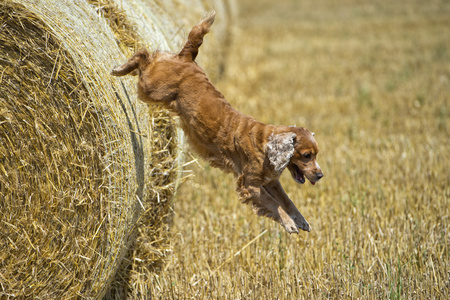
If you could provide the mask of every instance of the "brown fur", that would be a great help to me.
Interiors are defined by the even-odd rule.
[[[205,35],[214,21],[215,14],[213,13],[192,29],[187,42],[179,54],[172,54],[156,51],[151,54],[145,50],[139,51],[123,65],[113,69],[112,74],[116,76],[123,76],[138,70],[139,77],[138,90],[139,99],[147,103],[155,103],[163,106],[179,115],[181,126],[194,150],[213,166],[234,174],[237,179],[237,191],[243,202],[251,204],[256,214],[267,216],[282,224],[287,231],[298,233],[298,229],[310,231],[310,226],[283,190],[279,181],[280,174],[287,166],[296,182],[305,183],[305,176],[313,185],[324,175],[316,162],[316,156],[319,150],[312,133],[306,128],[266,125],[236,111],[210,81],[202,69],[194,62]]]

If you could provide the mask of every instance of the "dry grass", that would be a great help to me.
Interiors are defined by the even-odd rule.
[[[228,60],[225,79],[217,85],[236,108],[265,122],[279,124],[297,124],[314,130],[320,147],[319,161],[326,175],[318,185],[298,186],[285,174],[281,180],[290,196],[313,227],[312,232],[288,236],[277,223],[253,215],[249,207],[240,204],[234,191],[234,178],[202,163],[194,170],[195,178],[189,181],[178,194],[175,208],[173,254],[164,271],[154,276],[152,290],[156,299],[300,299],[304,298],[425,299],[448,299],[450,286],[449,277],[449,168],[450,22],[450,4],[446,1],[366,1],[251,1],[240,1],[240,20]]]

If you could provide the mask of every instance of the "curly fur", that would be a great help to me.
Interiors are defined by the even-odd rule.
[[[271,164],[274,168],[276,173],[281,173],[287,166],[290,160],[294,153],[294,144],[293,142],[296,137],[295,133],[282,133],[284,134],[273,135],[273,134],[269,137],[267,145],[267,156]]]

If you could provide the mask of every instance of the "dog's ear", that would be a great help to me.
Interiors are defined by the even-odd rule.
[[[273,134],[271,135],[267,144],[266,154],[271,164],[274,168],[276,172],[281,172],[285,168],[286,168],[294,152],[294,145],[296,134],[291,132],[287,132],[289,133]]]

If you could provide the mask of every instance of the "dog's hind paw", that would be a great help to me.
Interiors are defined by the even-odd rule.
[[[114,76],[121,76],[121,74],[122,68],[119,66],[116,67],[112,70],[110,74]]]

